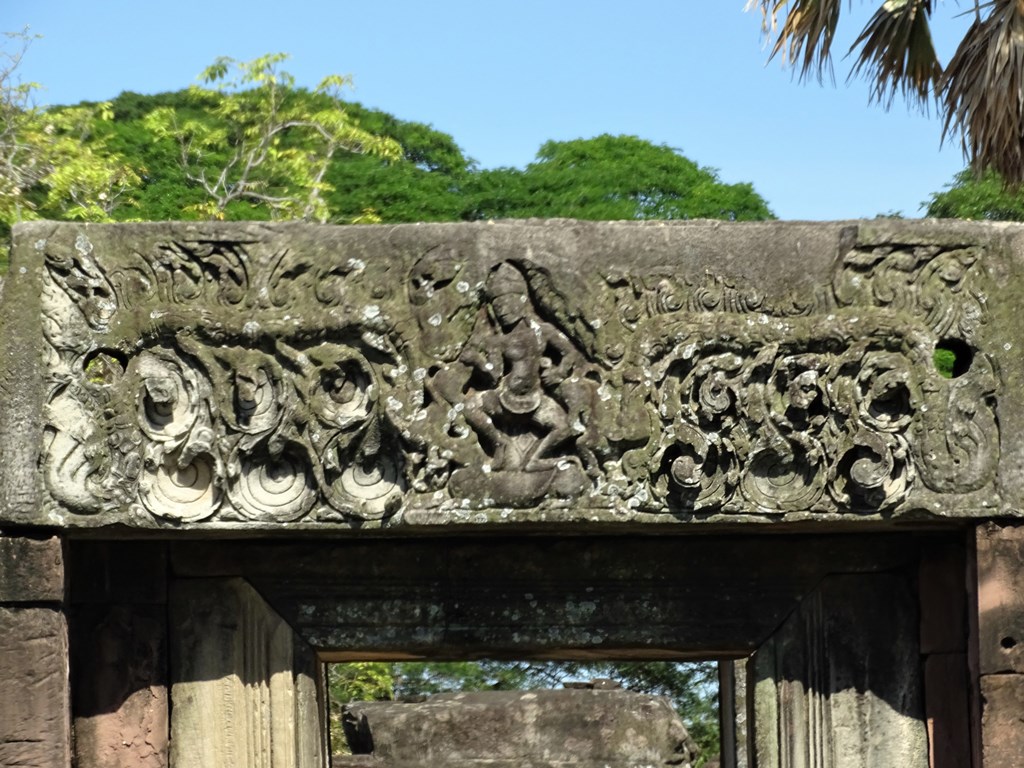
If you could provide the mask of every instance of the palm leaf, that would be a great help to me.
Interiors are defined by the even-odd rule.
[[[1024,0],[992,0],[988,16],[972,24],[946,70],[942,84],[943,105],[946,114],[943,137],[955,131],[961,133],[964,152],[975,170],[990,168],[998,171],[1012,187],[1024,183]]]
[[[771,45],[771,58],[781,54],[784,62],[799,66],[801,79],[812,73],[820,79],[830,63],[831,46],[841,10],[842,0],[750,0],[747,8],[759,8],[762,13],[762,28]]]
[[[864,76],[873,82],[872,99],[890,107],[897,91],[910,100],[917,100],[925,107],[941,79],[942,71],[935,51],[929,26],[932,0],[886,0],[872,17],[851,48],[851,53],[860,46],[860,53],[849,77]]]

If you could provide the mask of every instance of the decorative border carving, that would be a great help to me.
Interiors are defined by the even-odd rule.
[[[407,509],[590,508],[679,515],[889,514],[906,504],[919,486],[937,493],[969,493],[991,485],[998,458],[995,363],[977,351],[969,374],[949,381],[936,375],[930,358],[937,340],[955,338],[971,346],[987,314],[978,272],[982,246],[856,245],[839,259],[832,282],[814,295],[778,298],[724,275],[699,280],[619,269],[591,278],[574,301],[574,283],[525,257],[480,264],[445,243],[425,250],[402,275],[357,256],[300,253],[274,237],[264,241],[167,239],[145,253],[97,254],[85,234],[71,248],[45,247],[44,320],[49,378],[43,463],[49,493],[60,506],[79,516],[118,515],[131,524],[380,524]]]

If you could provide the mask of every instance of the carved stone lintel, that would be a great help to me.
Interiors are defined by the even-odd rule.
[[[178,526],[391,525],[408,509],[503,514],[502,510],[606,510],[609,515],[689,519],[807,515],[893,516],[909,511],[943,514],[938,494],[993,498],[1000,449],[997,403],[1002,378],[993,356],[979,346],[988,317],[983,269],[988,245],[860,241],[845,234],[830,279],[807,291],[786,293],[737,274],[693,274],[685,265],[645,270],[612,265],[573,274],[564,256],[505,244],[477,254],[487,230],[449,228],[447,239],[399,229],[396,244],[343,230],[317,230],[337,239],[336,253],[319,250],[311,229],[188,232],[169,227],[118,253],[71,226],[43,243],[47,394],[42,465],[53,513],[76,524]],[[931,361],[936,345],[949,342],[971,352],[962,376],[942,378]],[[668,229],[668,249],[685,247],[684,229]]]

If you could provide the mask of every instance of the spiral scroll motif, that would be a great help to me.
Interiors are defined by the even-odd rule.
[[[400,502],[403,489],[401,475],[398,464],[390,457],[380,456],[371,464],[367,465],[357,462],[345,467],[334,487],[341,497],[356,507],[360,515],[367,519],[378,519],[395,509]]]
[[[183,466],[179,465],[180,453],[174,452],[165,455],[160,463],[146,470],[140,479],[140,499],[147,510],[156,516],[182,522],[195,522],[210,518],[220,506],[221,497],[215,479],[214,463],[211,457],[206,455],[197,456]]]
[[[182,368],[180,361],[169,355],[159,355],[147,351],[142,353],[134,360],[130,370],[139,380],[138,409],[139,426],[149,439],[162,443],[176,443],[185,438],[192,429],[198,417],[198,404],[201,396],[199,382],[195,371]]]
[[[270,366],[258,366],[235,372],[235,384],[233,410],[234,422],[233,426],[241,432],[252,434],[258,434],[272,429],[277,423],[280,417],[280,405]]]
[[[306,461],[296,452],[288,451],[277,457],[262,455],[246,458],[241,462],[242,472],[229,491],[229,496],[233,504],[243,516],[254,521],[288,522],[300,519],[309,511],[316,497],[312,480]]]
[[[311,405],[314,412],[324,424],[343,429],[354,427],[365,421],[371,413],[377,392],[373,375],[365,361],[348,350],[332,346],[325,356],[311,383]]]
[[[795,446],[795,451],[784,453],[769,447],[757,450],[752,455],[741,481],[741,486],[744,496],[752,503],[765,510],[776,511],[791,509],[809,509],[821,498],[825,483],[825,477],[820,464],[808,453]]]

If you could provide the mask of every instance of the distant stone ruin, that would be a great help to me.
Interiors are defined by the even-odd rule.
[[[383,702],[356,702],[343,708],[343,723],[352,755],[334,756],[332,768],[433,768],[440,765],[455,768],[545,768],[646,768],[651,765],[691,768],[697,750],[667,698],[623,691],[567,690],[541,690],[528,692],[506,691],[439,694],[419,703]]]

